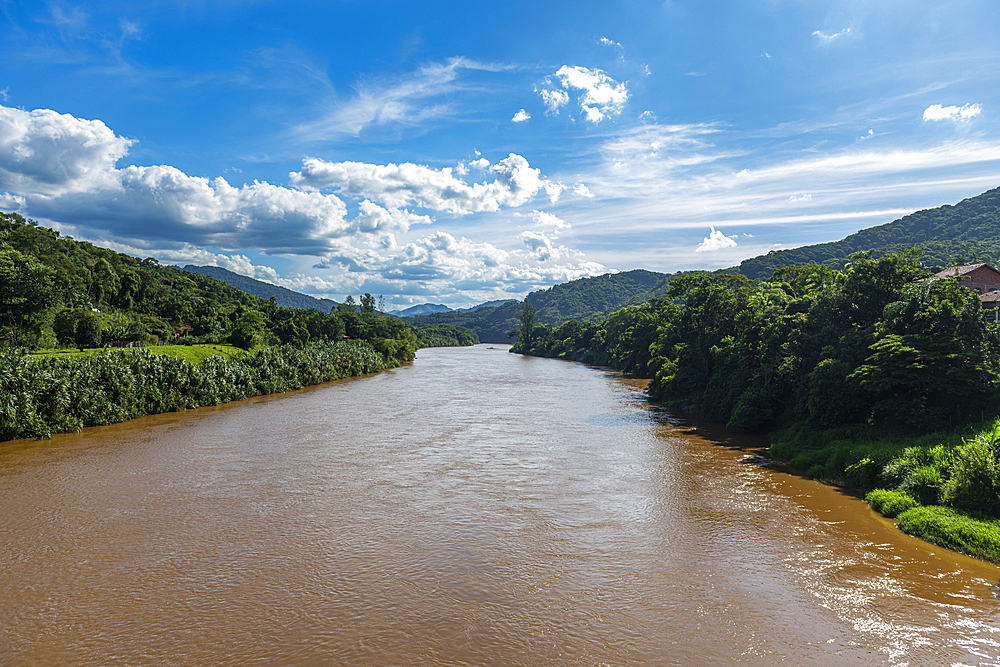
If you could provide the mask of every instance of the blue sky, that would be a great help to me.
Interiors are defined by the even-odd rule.
[[[526,292],[583,276],[640,268],[667,272],[725,267],[770,250],[830,241],[920,209],[955,202],[1000,185],[1000,11],[988,0],[949,2],[771,0],[632,2],[239,2],[53,3],[0,1],[0,210],[17,211],[81,239],[170,263],[214,264],[301,291],[338,299],[371,291],[396,307],[431,301],[459,307],[495,298],[521,298]]]

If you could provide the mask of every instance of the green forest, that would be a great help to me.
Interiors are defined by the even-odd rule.
[[[881,508],[887,493],[906,506],[899,522],[918,534],[981,557],[1000,561],[1000,474],[1000,424],[993,426],[1000,389],[1000,328],[983,311],[978,296],[952,279],[933,280],[917,252],[852,255],[843,272],[820,264],[779,268],[768,281],[731,274],[691,274],[674,278],[665,297],[619,310],[599,323],[572,320],[557,326],[541,323],[531,302],[521,304],[512,352],[607,365],[651,380],[649,395],[665,403],[733,428],[772,433],[772,453],[813,476],[873,494],[873,507]],[[981,536],[959,544],[950,526]],[[987,423],[987,430],[977,435],[969,426]]]

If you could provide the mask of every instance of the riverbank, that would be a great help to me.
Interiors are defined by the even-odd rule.
[[[864,495],[870,507],[884,516],[895,519],[900,530],[934,544],[1000,565],[1000,423],[999,419],[961,428],[920,435],[879,431],[862,426],[817,431],[802,425],[772,433],[771,453],[774,457],[788,462],[789,466],[827,483],[853,489]]]
[[[220,404],[257,396],[289,391],[338,379],[378,372],[399,361],[381,354],[369,343],[357,340],[296,347],[286,345],[264,348],[236,355],[216,354],[197,364],[182,357],[157,354],[145,348],[111,349],[85,356],[35,356],[16,351],[0,353],[0,441],[78,431],[85,427],[123,422],[142,416]]]

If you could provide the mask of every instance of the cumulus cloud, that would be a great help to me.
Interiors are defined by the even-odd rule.
[[[592,70],[579,66],[563,66],[552,75],[545,78],[544,85],[535,90],[541,95],[549,113],[555,114],[569,102],[569,91],[576,93],[581,112],[586,120],[595,124],[607,118],[619,115],[623,110],[629,95],[626,83],[619,83],[599,69]]]
[[[577,183],[574,187],[572,191],[575,195],[587,198],[592,198],[595,196],[586,185],[582,183]]]
[[[436,169],[426,166],[408,163],[380,165],[356,162],[329,162],[316,158],[305,158],[301,172],[291,172],[289,176],[294,185],[310,190],[333,189],[345,196],[366,197],[392,208],[401,208],[408,205],[462,215],[478,212],[499,210],[503,206],[517,207],[524,204],[543,191],[555,202],[565,187],[542,177],[539,169],[532,168],[523,156],[511,153],[508,157],[488,167],[488,172],[494,175],[494,181],[469,184],[457,177],[451,168]]]
[[[96,187],[105,187],[113,183],[114,164],[126,154],[134,141],[118,136],[100,120],[85,120],[46,109],[27,111],[0,106],[0,190],[14,191],[21,194],[52,195],[86,191]]]
[[[530,114],[524,109],[522,108],[513,116],[511,120],[516,123],[528,121],[531,117]]]
[[[550,228],[554,230],[561,231],[570,229],[570,224],[553,214],[543,211],[533,210],[531,216],[538,228]]]
[[[736,247],[737,243],[734,237],[725,236],[722,232],[718,231],[712,226],[710,235],[701,242],[696,249],[696,252],[708,252],[721,250],[727,248]]]
[[[954,122],[967,122],[980,115],[982,109],[980,104],[967,104],[961,107],[953,105],[945,107],[940,104],[928,106],[923,115],[923,121],[935,121],[950,120]]]
[[[536,89],[536,90],[540,95],[546,107],[548,114],[555,115],[559,113],[559,109],[569,103],[569,96],[567,92],[557,89]]]
[[[541,232],[531,231],[523,231],[519,235],[533,258],[540,261],[548,261],[557,260],[561,255],[560,250],[554,246],[553,241],[545,234]]]

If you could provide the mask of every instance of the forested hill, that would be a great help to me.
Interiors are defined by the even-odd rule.
[[[328,313],[337,306],[337,302],[327,299],[316,298],[245,276],[220,267],[188,265],[184,267],[185,271],[209,276],[266,300],[274,296],[278,306],[286,308],[313,309]]]
[[[839,241],[773,252],[743,261],[738,272],[750,278],[769,279],[775,269],[796,265],[821,264],[838,267],[853,253],[872,250],[876,256],[905,250],[915,247],[923,251],[922,263],[930,269],[941,269],[953,264],[964,264],[976,262],[1000,263],[1000,187],[957,203],[919,211],[892,222],[860,231]]]
[[[539,320],[542,324],[558,324],[572,319],[599,322],[611,312],[631,303],[646,301],[667,283],[668,275],[645,270],[634,270],[625,272],[580,279],[531,293],[527,297],[528,302],[537,307]],[[513,342],[506,334],[517,327],[517,314],[521,307],[520,302],[512,300],[493,306],[485,306],[469,312],[455,311],[405,318],[412,326],[431,325],[459,325],[474,331],[482,342],[503,343]]]
[[[666,280],[667,275],[646,270],[638,269],[631,271],[578,279],[567,283],[559,284],[547,289],[530,293],[526,298],[538,311],[539,322],[556,324],[572,319],[584,321],[599,321],[615,310],[650,292]]]

